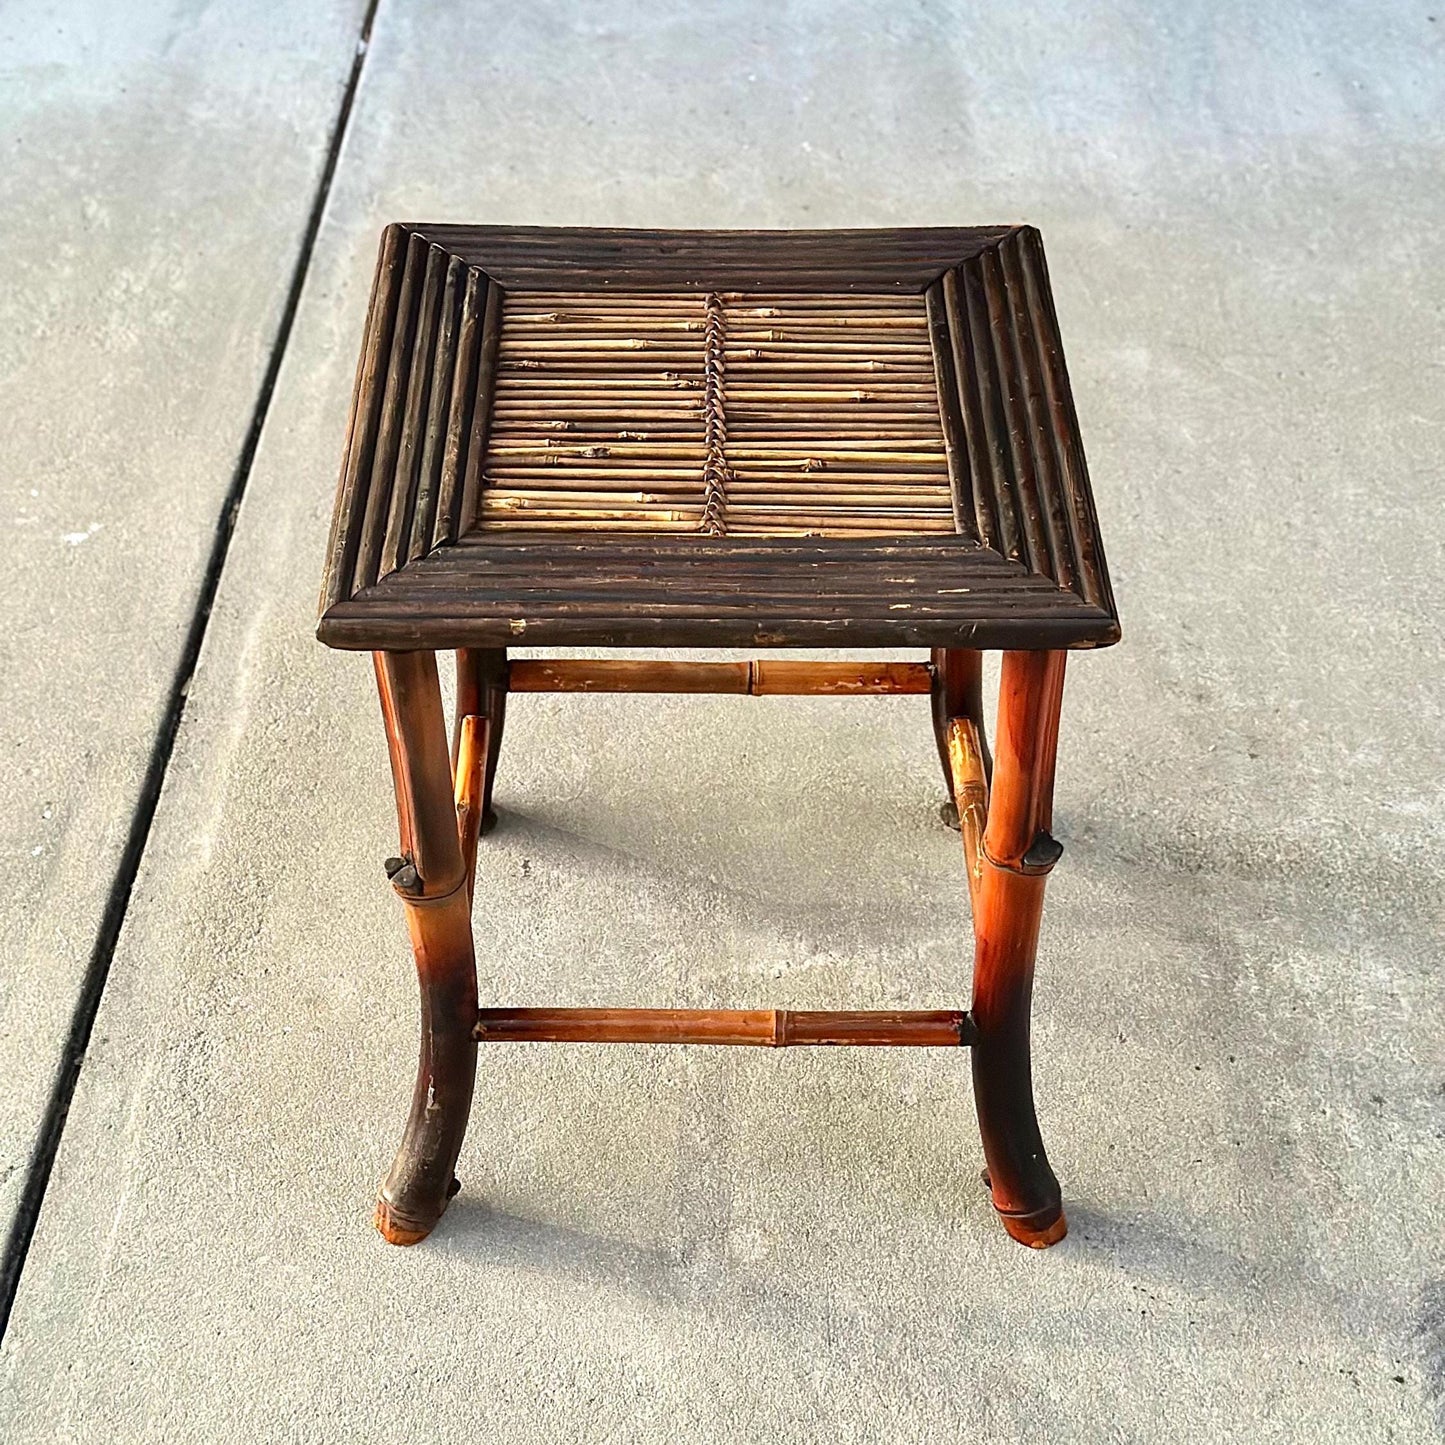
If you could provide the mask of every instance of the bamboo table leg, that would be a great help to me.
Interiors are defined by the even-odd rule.
[[[934,648],[931,653],[933,673],[932,707],[935,735],[946,787],[946,800],[939,812],[948,826],[958,828],[959,822],[954,800],[958,782],[951,766],[948,736],[951,720],[962,718],[974,723],[983,762],[985,783],[992,774],[992,761],[988,746],[982,699],[982,652],[962,649]]]
[[[1054,774],[1065,652],[1013,652],[1004,653],[994,771],[974,902],[976,946],[972,1015],[977,1032],[972,1061],[975,1098],[993,1202],[1010,1236],[1037,1249],[1059,1241],[1066,1231],[1059,1186],[1046,1157],[1033,1102],[1030,1053],[1030,1010],[1035,961],[1046,877],[1062,850],[1050,834]]]
[[[491,802],[504,729],[508,666],[505,648],[457,650],[456,657],[456,708],[452,752],[459,810],[464,802],[478,812],[474,822],[475,832],[484,836],[495,827],[497,818]],[[464,845],[469,820],[462,818]]]
[[[409,1116],[399,1151],[379,1194],[374,1218],[377,1228],[391,1244],[413,1244],[433,1229],[458,1186],[453,1171],[467,1125],[475,1074],[477,994],[471,925],[471,898],[458,821],[435,656],[430,652],[377,652],[374,657],[397,800],[402,856],[387,863],[392,881],[405,906],[421,994],[420,1059]]]

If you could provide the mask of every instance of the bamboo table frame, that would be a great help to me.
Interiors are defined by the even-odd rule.
[[[398,808],[401,847],[385,866],[406,913],[422,1000],[420,1063],[402,1144],[378,1197],[375,1224],[391,1243],[414,1244],[432,1231],[458,1186],[454,1171],[468,1120],[479,1044],[513,1041],[968,1047],[992,1203],[1012,1238],[1041,1249],[1064,1237],[1066,1222],[1035,1114],[1030,1067],[1031,998],[1045,880],[1062,852],[1050,828],[1066,649],[1111,644],[1119,634],[1037,233],[1023,227],[890,232],[664,233],[390,227],[383,239],[322,593],[321,640],[373,653]],[[479,840],[496,823],[492,800],[509,694],[537,691],[929,696],[939,757],[962,840],[975,935],[973,998],[968,1011],[479,1008],[471,926]],[[508,643],[550,645],[926,645],[928,663],[697,662],[508,659]],[[508,460],[527,449],[506,426],[531,427],[615,428],[622,445],[566,446],[545,460],[578,466],[560,509],[544,473]],[[882,441],[860,430],[857,389],[843,399],[827,368],[860,365],[862,335],[902,381],[867,415]],[[700,332],[699,397],[677,404],[643,388],[673,375],[611,352],[660,345],[687,361],[690,331]],[[726,392],[727,320],[761,313],[802,318],[761,333],[784,347],[770,382],[767,345],[741,350],[748,383]],[[982,697],[982,649],[1003,652],[994,759],[990,757]],[[557,368],[535,404],[497,403],[507,376],[537,365]],[[657,477],[667,504],[618,507],[616,488],[635,486],[640,468]],[[857,479],[819,486],[772,472],[797,453],[802,471],[857,467]],[[455,651],[458,701],[449,731],[435,661],[438,650]],[[763,452],[727,432],[760,416]],[[589,332],[557,340],[553,323],[579,318]],[[636,406],[656,443],[618,410]],[[539,313],[537,295],[567,298]],[[750,309],[760,292],[782,301]],[[535,518],[524,527],[502,504]]]

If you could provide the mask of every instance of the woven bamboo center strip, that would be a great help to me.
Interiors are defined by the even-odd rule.
[[[706,534],[719,536],[726,534],[726,425],[724,388],[726,359],[725,352],[727,328],[725,311],[721,298],[715,294],[708,294],[705,304],[705,347],[703,404],[706,459],[704,470],[704,502],[701,527]]]
[[[480,524],[484,530],[595,531],[744,536],[883,536],[956,531],[924,299],[919,295],[511,293],[503,303],[488,444],[481,477]]]

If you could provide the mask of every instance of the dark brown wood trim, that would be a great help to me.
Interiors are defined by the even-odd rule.
[[[318,632],[332,646],[367,650],[507,646],[909,646],[1018,649],[1105,646],[1119,637],[1113,616],[959,535],[865,540],[792,540],[630,535],[599,538],[475,533],[400,570],[324,614]]]
[[[469,226],[420,222],[406,225],[483,269],[506,289],[571,291],[675,291],[840,292],[857,291],[921,293],[948,267],[1011,235],[1015,226],[763,231],[669,231]]]
[[[457,534],[464,535],[475,526],[480,505],[481,473],[487,446],[495,386],[495,373],[500,336],[502,311],[505,301],[503,289],[494,281],[489,283],[481,326],[478,369]]]
[[[928,327],[934,362],[935,385],[950,482],[955,530],[975,542],[980,538],[972,501],[974,491],[957,383],[953,347],[949,332],[943,281],[939,279],[929,287],[926,296]]]

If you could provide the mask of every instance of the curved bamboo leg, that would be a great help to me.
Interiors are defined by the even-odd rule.
[[[462,818],[464,840],[468,826],[473,828],[471,846],[474,860],[477,833],[484,836],[495,827],[497,820],[492,798],[504,727],[507,690],[507,657],[505,648],[488,649],[461,649],[456,652],[457,695],[452,750],[459,812],[464,800],[477,811],[475,819]]]
[[[1062,850],[1050,834],[1054,770],[1065,657],[1064,652],[1011,652],[1004,654],[997,739],[998,748],[974,900],[976,948],[972,1013],[977,1032],[972,1061],[975,1098],[993,1202],[1009,1235],[1020,1242],[1040,1249],[1059,1241],[1066,1231],[1059,1186],[1047,1159],[1034,1108],[1030,1052],[1030,1009],[1035,962],[1046,877]]]
[[[960,826],[954,799],[958,780],[951,769],[948,730],[953,719],[965,718],[973,723],[983,763],[985,783],[992,775],[992,759],[989,752],[982,700],[982,653],[974,650],[935,648],[930,651],[933,669],[932,712],[936,742],[946,788],[946,801],[940,808],[940,816],[949,827],[956,828]]]
[[[393,1244],[414,1244],[431,1232],[458,1186],[453,1170],[468,1122],[475,1073],[477,998],[468,880],[458,828],[441,698],[434,655],[429,652],[377,652],[374,657],[397,800],[402,856],[387,862],[393,885],[404,901],[421,994],[420,1058],[409,1117],[396,1159],[378,1194],[374,1222],[384,1237]]]

